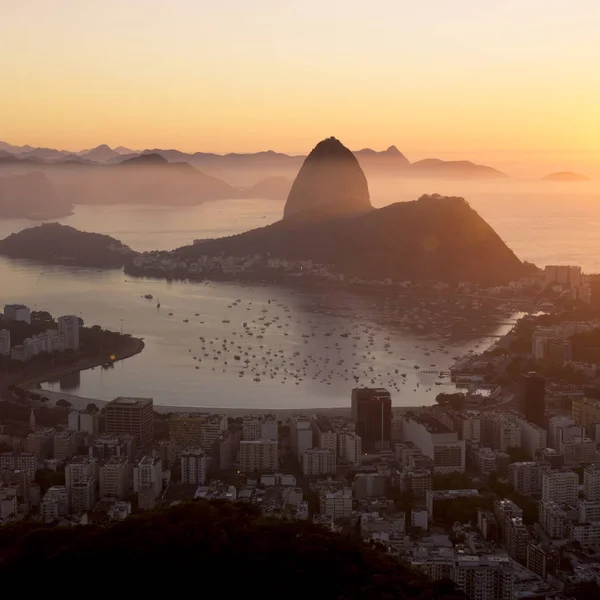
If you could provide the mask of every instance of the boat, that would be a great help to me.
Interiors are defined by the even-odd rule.
[[[157,308],[160,308],[161,304],[160,303],[160,299],[158,299],[157,303],[156,307],[157,305]]]
[[[153,295],[151,294],[146,294],[145,293],[144,298],[149,300],[153,299]]]

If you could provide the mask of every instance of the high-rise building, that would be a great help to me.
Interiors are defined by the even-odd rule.
[[[65,348],[76,351],[79,350],[79,345],[80,321],[79,317],[72,315],[65,316],[58,317],[58,332],[64,335]]]
[[[65,468],[65,486],[68,493],[70,509],[72,513],[84,512],[93,509],[95,502],[96,468],[96,462],[93,457],[86,455],[79,455],[73,457],[67,464]]]
[[[41,460],[52,457],[53,443],[55,433],[54,429],[46,428],[29,434],[25,439],[25,450],[28,452],[33,453]]]
[[[586,429],[587,433],[595,437],[595,428],[596,424],[600,423],[600,399],[591,396],[590,392],[586,392],[586,396],[573,398],[572,403],[572,417],[576,424]]]
[[[274,440],[254,440],[250,441],[240,441],[240,470],[244,473],[251,473],[256,471],[265,472],[273,472],[277,470],[278,464],[278,442]]]
[[[58,432],[54,435],[53,444],[53,458],[60,461],[65,461],[74,456],[77,450],[78,442],[79,437],[75,431],[69,430],[65,430]]]
[[[112,497],[121,499],[125,497],[130,486],[129,467],[129,462],[127,456],[112,456],[104,463],[99,468],[99,488],[101,497]]]
[[[504,540],[507,551],[510,557],[522,564],[525,565],[527,561],[527,550],[530,539],[529,533],[521,517],[511,517],[506,519]]]
[[[134,491],[138,493],[150,490],[155,500],[162,491],[163,482],[162,477],[162,462],[159,457],[149,456],[144,456],[135,466],[133,470],[133,483]]]
[[[68,421],[69,429],[80,432],[86,432],[92,435],[97,435],[99,430],[99,421],[98,412],[89,412],[73,410],[68,414]]]
[[[385,495],[386,489],[386,478],[382,475],[375,473],[357,473],[354,482],[354,488],[355,494],[358,499],[364,499],[374,497],[381,497]]]
[[[513,564],[509,557],[504,555],[491,555],[481,556],[457,555],[454,562],[454,571],[451,576],[458,588],[462,590],[467,598],[479,600],[513,600],[514,584],[515,577]]]
[[[39,510],[43,521],[46,523],[50,523],[56,521],[65,516],[69,513],[69,500],[67,488],[63,486],[52,486],[46,491],[40,504]]]
[[[506,528],[508,520],[517,517],[522,518],[523,514],[523,510],[517,505],[508,499],[495,500],[493,506],[493,512],[498,524],[498,530],[500,541],[505,541],[506,533]]]
[[[128,434],[133,436],[139,449],[149,444],[153,438],[153,398],[145,398],[119,397],[105,405],[105,427],[106,433],[119,435]]]
[[[586,500],[596,502],[600,501],[600,467],[594,465],[590,465],[584,469],[584,496]]]
[[[352,392],[351,402],[352,416],[356,424],[356,432],[362,439],[363,450],[370,451],[377,451],[383,449],[389,449],[391,445],[391,396],[388,390],[381,388],[354,388]]]
[[[181,462],[181,482],[185,484],[190,484],[203,485],[206,479],[206,454],[199,448],[188,448],[182,452],[180,456]]]
[[[301,463],[304,454],[306,450],[313,448],[313,435],[312,424],[310,418],[299,416],[294,416],[290,422],[290,434],[291,450],[294,457],[298,463]]]
[[[171,416],[169,420],[169,438],[174,444],[176,449],[181,450],[190,447],[200,447],[207,451],[212,448],[215,442],[228,427],[228,416],[223,414],[191,413],[189,414],[179,414]]]
[[[575,471],[567,468],[553,469],[548,468],[544,470],[542,480],[542,501],[554,501],[559,504],[573,504],[577,503],[578,493],[579,477]]]
[[[0,470],[19,471],[26,471],[29,483],[33,482],[35,477],[35,473],[37,469],[37,458],[36,454],[28,452],[5,452],[0,454]]]
[[[545,580],[548,574],[554,574],[559,565],[560,554],[557,547],[546,544],[533,542],[528,545],[527,554],[527,568],[532,571]]]
[[[519,395],[521,412],[525,415],[526,420],[531,422],[541,427],[545,427],[545,378],[533,372],[522,375],[520,383]]]
[[[302,471],[303,475],[311,476],[331,474],[335,474],[336,470],[336,457],[335,453],[328,449],[310,449],[305,451],[302,460]]]
[[[11,348],[11,337],[10,330],[6,329],[0,329],[0,356],[10,356]]]
[[[31,312],[29,308],[24,305],[18,304],[13,304],[9,305],[5,305],[4,310],[4,317],[6,320],[17,321],[22,321],[31,324]]]
[[[528,496],[534,493],[540,492],[542,488],[542,479],[543,467],[538,463],[531,460],[526,462],[516,462],[509,465],[508,470],[508,481],[518,493]]]
[[[247,441],[258,440],[263,439],[278,440],[278,428],[276,416],[269,414],[265,415],[247,415],[243,417],[242,428],[242,440]]]
[[[337,458],[339,461],[353,465],[361,465],[362,447],[362,439],[355,432],[339,432],[337,435]]]

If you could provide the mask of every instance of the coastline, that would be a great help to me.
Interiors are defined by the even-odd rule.
[[[48,370],[34,377],[19,378],[19,374],[15,376],[15,380],[7,380],[6,385],[11,384],[22,387],[31,391],[39,391],[40,384],[53,379],[59,379],[73,373],[83,371],[103,365],[110,361],[107,357],[95,357],[84,359],[68,366],[63,366]],[[130,337],[121,349],[116,351],[114,355],[115,357],[111,362],[115,363],[124,360],[142,352],[145,346],[145,342],[140,338]]]

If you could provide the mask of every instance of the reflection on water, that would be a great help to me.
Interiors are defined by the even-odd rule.
[[[431,404],[442,387],[438,372],[447,371],[454,357],[491,342],[490,336],[506,331],[511,325],[505,318],[500,326],[483,318],[457,338],[444,324],[442,306],[434,335],[419,315],[425,305],[417,300],[412,308],[398,301],[343,293],[299,293],[292,289],[231,284],[193,284],[128,278],[120,271],[98,271],[54,266],[46,268],[31,262],[0,259],[0,279],[7,284],[5,302],[21,301],[58,315],[65,313],[80,314],[85,322],[127,332],[145,338],[146,350],[108,370],[98,368],[80,373],[80,380],[46,384],[48,389],[75,392],[87,397],[109,400],[119,395],[152,396],[157,404],[173,405],[281,408],[299,406],[347,406],[353,385],[384,385],[392,390],[395,405]],[[147,292],[160,299],[161,308],[143,297]],[[470,305],[462,308],[468,313],[473,310]]]

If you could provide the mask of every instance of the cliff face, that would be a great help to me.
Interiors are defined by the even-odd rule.
[[[357,216],[319,221],[284,220],[266,227],[235,236],[204,242],[202,248],[186,248],[187,253],[241,255],[259,253],[294,260],[310,259],[317,263],[330,265],[348,277],[357,277],[369,279],[417,280],[433,280],[454,283],[469,281],[489,285],[503,284],[525,275],[526,270],[523,264],[494,231],[463,198],[431,195],[412,202],[398,203]]]
[[[313,219],[323,217],[355,215],[372,210],[366,178],[354,154],[334,137],[321,141],[306,158],[291,188],[284,210],[284,220],[292,218],[306,218]]]

